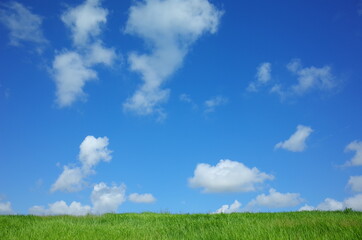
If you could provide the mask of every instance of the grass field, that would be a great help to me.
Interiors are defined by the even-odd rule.
[[[130,214],[107,214],[100,216],[87,215],[82,217],[66,216],[46,216],[42,217],[25,215],[0,216],[0,240],[23,240],[32,239],[36,240],[47,239],[67,239],[71,240],[94,239],[110,240],[115,239],[159,239],[260,239],[264,240],[269,239],[324,239],[328,240],[335,239],[341,240],[346,239],[362,239],[362,212],[343,211],[335,212],[315,212],[264,213],[243,213],[221,214],[160,214],[154,213]]]

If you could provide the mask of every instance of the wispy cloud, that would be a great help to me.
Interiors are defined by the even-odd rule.
[[[346,152],[355,151],[355,154],[351,160],[346,162],[345,166],[361,166],[362,164],[362,141],[357,141],[357,140],[348,144],[345,149]]]
[[[362,192],[362,176],[352,176],[349,178],[348,185],[352,190],[353,191],[358,192]]]
[[[256,75],[255,76],[255,81],[251,82],[248,87],[247,90],[252,92],[256,92],[262,86],[266,85],[271,79],[271,69],[272,71],[271,63],[267,62],[264,62],[258,66]]]
[[[167,101],[170,93],[170,89],[163,89],[162,87],[167,79],[181,66],[190,46],[205,33],[216,33],[222,12],[218,10],[206,0],[145,0],[134,4],[130,9],[125,31],[127,33],[142,38],[150,48],[150,54],[144,54],[134,53],[129,54],[128,60],[132,71],[140,73],[143,83],[136,91],[123,105],[124,109],[135,112],[140,115],[149,115],[155,113],[162,113],[162,109],[159,105]]]
[[[215,112],[216,107],[224,105],[228,103],[228,99],[225,97],[221,96],[217,96],[205,101],[204,106],[205,104],[205,113]]]
[[[75,50],[71,51],[62,51],[55,56],[52,67],[52,72],[57,88],[56,92],[57,102],[60,107],[66,107],[71,105],[79,99],[86,100],[86,95],[83,90],[83,88],[86,82],[98,79],[97,73],[91,68],[97,64],[102,64],[110,67],[114,62],[116,58],[116,54],[114,49],[104,47],[100,38],[102,27],[107,21],[108,11],[100,6],[101,0],[86,0],[83,4],[69,9],[60,17],[64,23],[70,30]]]
[[[203,192],[207,193],[230,192],[248,192],[256,190],[256,185],[261,184],[267,180],[273,180],[274,176],[261,172],[256,168],[249,168],[243,164],[244,163],[228,160],[220,160],[216,166],[212,166],[208,164],[202,163],[197,165],[193,177],[188,179],[190,187],[195,188],[203,188]]]
[[[147,193],[143,194],[133,193],[128,196],[129,201],[137,203],[152,203],[156,201],[156,198],[151,194]]]
[[[313,131],[314,130],[309,127],[301,125],[297,125],[297,131],[293,134],[291,135],[289,139],[282,142],[277,143],[275,146],[276,149],[280,148],[294,152],[301,152],[305,150],[306,146],[306,140]]]
[[[6,3],[0,3],[0,21],[10,32],[10,44],[14,46],[19,46],[25,42],[29,42],[37,44],[39,49],[37,50],[41,50],[44,45],[48,43],[43,34],[41,27],[42,23],[42,19],[40,16],[33,13],[26,7],[20,3],[13,1]]]
[[[107,162],[111,160],[111,151],[107,147],[109,142],[107,137],[100,137],[96,138],[93,136],[87,136],[81,144],[80,147],[79,160],[82,166],[78,167],[72,167],[64,166],[63,171],[58,178],[51,188],[51,192],[58,191],[73,192],[82,190],[84,186],[85,182],[85,178],[91,174],[95,173],[94,167],[101,161]]]

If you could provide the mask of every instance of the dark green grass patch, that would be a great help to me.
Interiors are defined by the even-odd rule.
[[[36,240],[49,239],[67,239],[72,240],[95,239],[99,240],[126,239],[155,239],[159,240],[164,239],[253,239],[276,239],[280,240],[287,239],[336,239],[340,240],[347,239],[362,239],[362,213],[350,211],[340,212],[312,212],[265,213],[243,213],[221,214],[159,214],[153,213],[131,214],[107,214],[100,216],[89,215],[84,217],[64,216],[47,216],[43,217],[31,216],[0,216],[0,240],[23,240],[32,239]]]

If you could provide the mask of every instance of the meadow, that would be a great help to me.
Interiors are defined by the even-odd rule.
[[[74,216],[42,216],[20,215],[0,216],[0,240],[16,240],[67,239],[72,240],[95,239],[103,240],[124,239],[155,239],[159,240],[166,239],[256,239],[264,240],[269,239],[288,239],[336,239],[340,240],[347,239],[362,239],[362,212],[346,211],[327,212],[313,211],[311,212],[258,213],[207,214],[179,214],[157,213],[141,213],[107,214],[98,216],[90,215],[78,217]]]

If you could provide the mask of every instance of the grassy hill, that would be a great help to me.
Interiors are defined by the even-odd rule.
[[[159,240],[164,239],[256,239],[264,240],[269,239],[288,239],[339,239],[362,239],[362,212],[345,211],[329,212],[322,212],[315,211],[311,212],[262,213],[203,214],[165,214],[149,213],[135,214],[131,213],[123,214],[107,214],[99,216],[90,215],[81,217],[69,216],[46,216],[42,217],[26,215],[0,216],[0,240],[23,240],[32,239],[36,240],[49,239],[67,239],[71,240],[98,239],[110,240],[115,239],[155,239]]]

